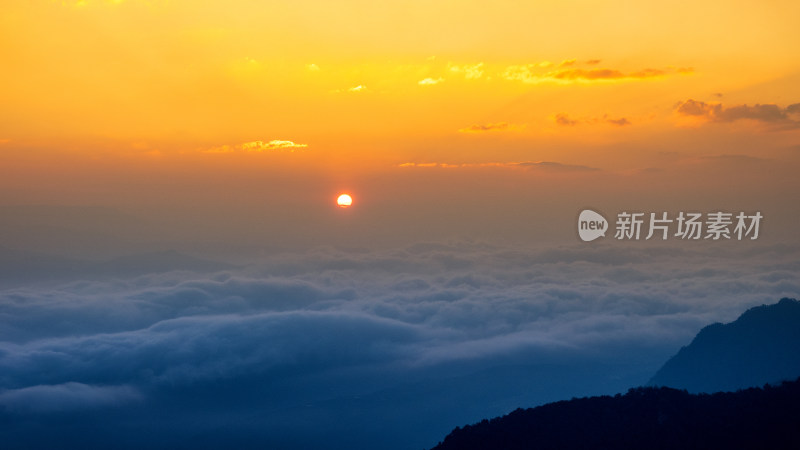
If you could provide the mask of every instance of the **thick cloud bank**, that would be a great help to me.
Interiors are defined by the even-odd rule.
[[[224,446],[226,433],[234,433],[240,446],[420,448],[463,422],[562,397],[615,391],[646,382],[656,368],[707,323],[733,320],[748,307],[799,294],[797,247],[716,246],[588,245],[541,249],[512,249],[476,243],[428,244],[381,252],[322,249],[304,254],[275,255],[259,264],[209,275],[173,272],[109,281],[78,281],[56,285],[34,285],[0,291],[0,416],[7,425],[0,436],[20,447],[53,444],[35,433],[37,426],[58,430],[66,421],[64,414],[80,414],[80,424],[94,430],[93,438],[71,434],[75,424],[63,428],[62,442],[89,444],[104,441],[98,430],[137,422],[153,429],[152,443],[133,433],[126,437],[131,446],[168,442],[170,437],[202,446]],[[204,420],[217,425],[211,430],[203,427]],[[336,435],[336,443],[323,440]]]

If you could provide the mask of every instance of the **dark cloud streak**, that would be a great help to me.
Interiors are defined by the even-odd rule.
[[[708,103],[691,99],[687,99],[676,106],[676,112],[683,116],[699,117],[711,122],[728,123],[740,120],[751,120],[783,128],[795,129],[800,127],[800,104],[791,104],[784,108],[774,104],[756,104],[751,106],[746,104],[726,107],[718,103]]]

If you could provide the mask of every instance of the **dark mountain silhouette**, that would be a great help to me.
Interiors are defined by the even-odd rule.
[[[800,448],[800,309],[798,300],[783,298],[776,304],[751,308],[730,324],[713,324],[700,331],[689,346],[684,347],[663,366],[650,381],[651,386],[632,389],[623,395],[584,398],[547,404],[533,409],[519,409],[505,416],[454,429],[434,450],[505,449],[625,449],[632,448],[655,449],[752,449],[756,448],[785,449]]]
[[[785,298],[776,304],[751,308],[732,323],[726,324],[715,323],[702,329],[688,346],[684,347],[659,370],[648,384],[654,386],[666,386],[696,392],[709,392],[728,391],[794,379],[800,375],[800,304],[797,300]]]
[[[776,387],[752,388],[731,393],[691,394],[684,390],[650,387],[631,389],[624,395],[594,397],[563,401],[525,410],[519,409],[505,416],[454,430],[433,450],[449,450],[588,449],[800,449],[800,379]]]

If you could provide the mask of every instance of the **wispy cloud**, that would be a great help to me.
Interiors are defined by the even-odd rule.
[[[622,126],[631,125],[631,121],[625,117],[613,118],[606,114],[601,117],[577,118],[573,118],[565,113],[559,113],[554,116],[554,121],[561,126],[575,126],[581,124],[594,124],[603,123],[618,126]]]
[[[436,78],[436,79],[428,77],[428,78],[423,79],[418,82],[419,85],[426,86],[435,85],[440,83],[444,81],[444,79],[440,77],[441,78]]]
[[[501,131],[509,131],[518,130],[524,128],[524,124],[511,124],[504,122],[497,122],[499,123],[479,124],[475,124],[458,130],[463,133],[479,133]]]
[[[567,126],[573,126],[578,124],[579,122],[576,120],[570,118],[567,114],[563,113],[559,113],[555,115],[555,121],[558,125]]]
[[[750,120],[774,126],[780,128],[800,128],[800,103],[791,104],[785,107],[781,107],[775,104],[756,104],[752,106],[745,104],[726,107],[719,103],[710,103],[689,99],[678,104],[675,110],[679,116],[695,118],[710,122],[727,123],[742,120]]]
[[[220,153],[245,152],[250,152],[293,151],[306,148],[308,144],[300,144],[287,140],[277,140],[265,141],[258,140],[232,145],[224,145],[205,150],[206,153]]]
[[[540,71],[541,65],[528,64],[508,66],[501,76],[507,80],[533,84],[546,82],[565,83],[572,83],[581,82],[585,83],[596,82],[629,81],[659,78],[678,73],[684,74],[692,72],[690,68],[674,69],[660,69],[648,68],[631,72],[625,72],[617,69],[601,68],[577,68],[571,67],[578,62],[574,60],[567,60],[558,65],[558,69],[544,72]]]
[[[128,386],[95,386],[73,382],[68,382],[63,384],[53,385],[38,385],[16,389],[7,390],[0,392],[0,406],[8,410],[19,413],[46,413],[61,412],[112,407],[127,403],[140,401],[144,398],[135,388]]]
[[[568,172],[572,172],[576,171],[580,172],[591,171],[598,171],[598,168],[581,165],[567,164],[549,161],[541,161],[539,162],[529,162],[517,163],[518,166],[522,167],[547,170],[549,171]]]
[[[343,93],[363,93],[367,91],[367,86],[362,84],[358,84],[360,85],[353,86],[349,88],[340,89],[336,89],[329,92],[336,94]]]
[[[484,64],[485,63],[481,62],[476,64],[470,65],[454,65],[450,64],[448,68],[450,72],[459,74],[463,74],[465,78],[469,80],[478,79],[482,77],[484,73]]]
[[[607,118],[604,120],[608,123],[619,126],[623,126],[630,125],[631,123],[627,118],[623,117],[616,119]]]
[[[495,162],[473,163],[447,163],[429,162],[421,163],[409,162],[397,165],[398,167],[407,168],[431,168],[454,169],[487,168],[528,169],[564,172],[568,172],[577,171],[581,172],[590,171],[597,171],[601,169],[587,166],[568,164],[550,161],[525,161],[523,162]]]

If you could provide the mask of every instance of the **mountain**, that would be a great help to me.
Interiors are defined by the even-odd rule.
[[[434,450],[506,449],[640,448],[655,449],[729,448],[738,449],[761,448],[779,449],[800,448],[800,325],[800,302],[785,297],[776,304],[751,308],[730,324],[711,324],[701,330],[691,343],[666,362],[645,387],[632,389],[623,395],[584,398],[547,404],[533,409],[519,409],[505,416],[454,429]]]
[[[594,397],[563,401],[525,410],[519,409],[505,416],[454,430],[433,450],[546,449],[712,449],[716,448],[737,449],[795,449],[800,447],[800,379],[776,387],[752,388],[731,393],[695,394],[675,389],[650,387],[631,389],[624,395]]]
[[[709,392],[728,391],[793,379],[800,376],[800,304],[797,300],[785,298],[778,303],[768,306],[764,305],[749,309],[734,322],[727,324],[716,323],[703,328],[688,346],[681,348],[679,352],[665,363],[648,384],[652,386],[666,386],[696,392]]]

